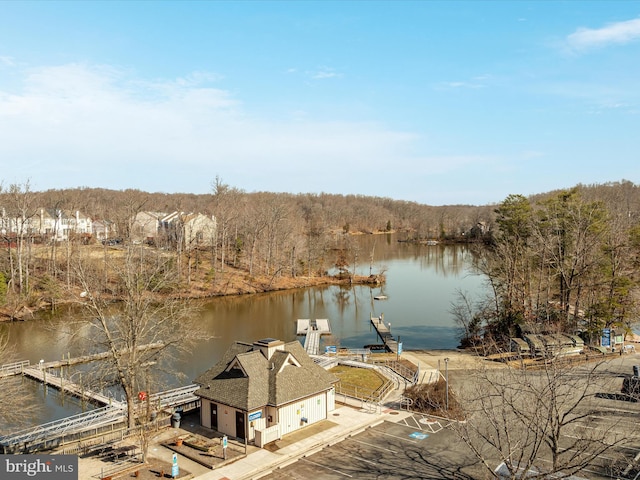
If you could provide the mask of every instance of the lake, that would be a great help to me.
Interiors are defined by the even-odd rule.
[[[357,273],[364,274],[385,270],[387,282],[380,287],[358,286],[348,287],[330,286],[254,295],[215,298],[202,303],[201,323],[211,338],[196,345],[189,354],[176,360],[171,368],[183,374],[187,383],[219,360],[226,349],[236,340],[251,342],[263,338],[275,338],[287,341],[296,339],[296,320],[300,318],[327,318],[331,321],[332,335],[324,337],[321,346],[334,345],[351,348],[361,348],[365,345],[379,343],[369,321],[370,316],[384,314],[385,321],[391,324],[391,333],[402,341],[404,349],[451,349],[458,345],[459,331],[449,311],[460,290],[478,297],[485,289],[484,278],[470,273],[471,251],[465,245],[414,245],[397,241],[395,235],[369,235],[357,237],[358,251]],[[48,361],[60,359],[68,354],[73,356],[81,351],[81,346],[70,334],[65,322],[74,310],[68,310],[52,320],[38,320],[0,325],[0,330],[9,334],[11,343],[15,346],[17,359],[37,362],[41,359]],[[82,411],[83,407],[78,402],[39,386],[29,385],[33,393],[45,399],[46,408],[35,422],[40,423]],[[374,300],[377,295],[385,295],[387,300]]]

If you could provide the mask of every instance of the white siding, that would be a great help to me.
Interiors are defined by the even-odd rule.
[[[326,418],[327,408],[327,398],[325,392],[315,396],[295,402],[279,409],[279,414],[280,434],[283,435],[290,433],[304,426],[317,422]],[[301,418],[306,418],[307,422],[303,423]]]
[[[332,388],[327,393],[327,412],[331,412],[331,411],[335,410],[335,390],[336,389]]]

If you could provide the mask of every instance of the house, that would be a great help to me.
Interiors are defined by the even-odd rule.
[[[12,235],[38,237],[45,241],[66,241],[73,237],[82,238],[89,238],[92,234],[92,219],[79,211],[71,212],[58,209],[37,208],[27,216],[8,216],[3,208],[2,212],[1,229],[3,235]]]
[[[174,212],[170,213],[143,211],[136,214],[132,221],[131,230],[131,240],[136,241],[145,241],[166,242],[173,245],[180,244],[181,248],[187,250],[199,246],[212,246],[215,242],[216,230],[217,226],[215,217],[197,213]]]
[[[205,215],[200,213],[183,215],[180,220],[182,225],[185,249],[189,249],[199,246],[210,246],[215,245],[217,224],[216,223],[215,217]]]
[[[272,338],[266,338],[250,344],[238,342],[231,346],[217,364],[199,376],[194,382],[201,386],[195,393],[201,400],[200,421],[203,426],[243,440],[254,441],[260,447],[300,428],[328,418],[328,414],[335,409],[335,394],[334,385],[338,379],[318,365],[311,359],[297,340],[288,343]]]
[[[115,223],[108,220],[94,220],[92,226],[93,234],[96,239],[100,241],[106,240],[117,236],[117,227]]]
[[[145,211],[137,213],[131,222],[130,232],[130,236],[133,241],[142,241],[152,239],[156,239],[164,217],[166,217],[166,213]]]

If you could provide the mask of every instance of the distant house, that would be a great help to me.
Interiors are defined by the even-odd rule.
[[[1,230],[4,235],[17,235],[37,237],[44,241],[65,241],[72,238],[87,238],[92,235],[93,225],[92,219],[79,211],[72,212],[59,209],[53,209],[37,208],[28,216],[8,215],[6,211],[2,210]]]
[[[335,392],[334,388],[337,378],[313,362],[297,340],[287,343],[271,338],[267,338],[251,344],[237,342],[230,347],[218,363],[194,381],[201,386],[195,393],[201,400],[201,422],[203,426],[240,439],[255,440],[257,446],[261,446],[305,426],[328,418],[328,414],[335,409]]]
[[[183,249],[188,249],[198,246],[209,246],[214,244],[217,226],[215,217],[197,213],[174,212],[168,213],[144,211],[137,213],[132,222],[131,231],[131,239],[135,241],[160,241],[175,245],[179,242]]]
[[[215,244],[217,226],[215,217],[197,213],[195,214],[187,214],[181,216],[180,220],[183,231],[183,236],[185,248],[188,249],[200,246],[211,246]]]
[[[131,222],[130,238],[134,241],[143,241],[151,239],[156,239],[162,224],[163,217],[166,217],[166,213],[146,211],[136,213]]]
[[[101,241],[118,236],[116,224],[108,220],[94,220],[92,225],[94,237],[99,241]]]

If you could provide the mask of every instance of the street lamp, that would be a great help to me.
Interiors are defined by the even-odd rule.
[[[445,367],[445,382],[446,386],[445,399],[445,408],[448,412],[449,397],[448,378],[448,363],[449,359],[447,356],[445,359],[444,357]]]

